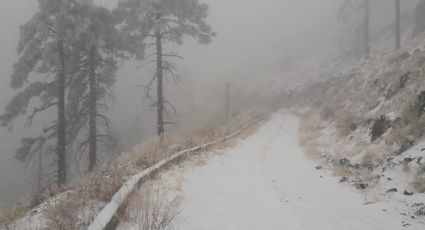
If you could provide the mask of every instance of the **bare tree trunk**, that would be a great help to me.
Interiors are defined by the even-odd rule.
[[[90,70],[89,79],[89,90],[90,88],[89,97],[89,154],[89,171],[92,171],[96,167],[97,159],[97,142],[96,138],[97,134],[97,125],[96,121],[97,115],[97,96],[96,87],[97,83],[96,78],[96,59],[95,61],[96,55],[96,46],[93,45],[90,50],[89,59]]]
[[[64,47],[63,40],[58,40],[58,50],[60,65],[60,69],[57,76],[57,90],[58,106],[57,111],[58,115],[57,128],[57,167],[58,165],[57,174],[57,180],[58,186],[63,186],[66,182],[66,128],[65,105],[65,60]]]
[[[401,12],[401,4],[400,0],[395,0],[395,11],[396,17],[395,30],[396,36],[395,43],[395,47],[396,49],[400,49],[401,47],[401,21],[400,16]]]
[[[41,193],[41,192],[43,188],[42,182],[43,182],[43,151],[39,151],[39,158],[37,176],[38,176],[37,181],[37,193]]]
[[[160,30],[159,29],[156,33],[156,43],[157,69],[156,73],[157,81],[157,128],[158,136],[162,138],[164,135],[164,107],[163,86],[163,73],[162,52],[162,36],[160,32]]]
[[[230,91],[231,87],[230,83],[227,83],[226,86],[226,109],[225,111],[226,121],[228,121],[230,116]]]
[[[364,49],[365,55],[367,58],[370,54],[370,45],[369,47],[370,40],[369,36],[370,24],[370,11],[369,0],[364,0],[365,13],[364,28],[365,26],[364,33]]]

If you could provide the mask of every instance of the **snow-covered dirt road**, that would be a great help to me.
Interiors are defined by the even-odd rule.
[[[164,184],[178,179],[182,181],[180,190],[183,196],[182,211],[183,218],[179,225],[179,229],[190,230],[275,230],[357,230],[361,229],[368,230],[380,229],[385,230],[416,229],[425,229],[425,225],[413,220],[408,216],[399,215],[402,210],[398,210],[390,203],[382,202],[367,204],[364,195],[349,185],[338,183],[338,178],[331,176],[330,172],[322,170],[316,170],[315,166],[302,151],[298,143],[298,131],[299,121],[295,116],[277,113],[254,134],[239,143],[234,147],[226,150],[224,154],[214,154],[209,157],[206,164],[184,169],[174,169],[168,172],[162,178]]]

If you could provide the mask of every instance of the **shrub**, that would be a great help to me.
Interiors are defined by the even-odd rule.
[[[144,230],[170,230],[175,229],[175,223],[181,212],[181,197],[176,197],[172,199],[168,198],[157,191],[152,191],[150,184],[149,188],[140,189],[133,193],[128,202],[124,212],[120,219],[135,225],[137,229]]]
[[[425,175],[418,175],[413,182],[413,185],[415,189],[418,193],[425,193]]]
[[[353,131],[357,128],[358,124],[359,123],[361,119],[353,114],[353,113],[347,111],[343,111],[339,113],[338,114],[336,120],[336,126],[338,134],[338,135],[342,137],[347,136]]]
[[[30,203],[26,201],[23,201],[18,204],[10,207],[4,208],[3,207],[1,211],[0,209],[0,228],[3,227],[6,229],[13,229],[12,224],[18,219],[22,217],[26,213],[29,208],[30,210]]]

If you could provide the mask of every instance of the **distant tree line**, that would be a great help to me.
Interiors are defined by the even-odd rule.
[[[105,113],[114,99],[113,86],[116,80],[119,60],[137,59],[144,65],[155,65],[155,70],[146,88],[146,94],[152,101],[152,106],[157,107],[157,132],[161,139],[164,135],[166,125],[176,123],[165,119],[170,109],[175,109],[164,95],[164,79],[177,80],[179,76],[172,58],[183,58],[175,53],[165,51],[165,44],[182,44],[185,38],[193,38],[202,44],[211,43],[214,34],[205,20],[208,14],[208,6],[196,0],[122,0],[114,10],[95,5],[92,0],[39,0],[39,9],[29,21],[20,27],[20,40],[17,49],[19,60],[15,63],[10,86],[18,92],[10,101],[0,119],[2,126],[12,128],[16,119],[25,116],[27,127],[31,127],[36,118],[55,110],[55,118],[51,123],[41,124],[43,127],[37,136],[23,137],[15,156],[19,161],[30,162],[36,155],[51,154],[56,155],[54,179],[59,187],[63,186],[68,180],[67,169],[69,156],[78,154],[88,156],[88,171],[94,170],[98,162],[98,143],[113,145],[115,141],[111,134],[110,122]],[[157,85],[155,97],[150,95],[155,81]]]
[[[343,22],[347,24],[350,22],[353,27],[353,32],[350,36],[352,40],[350,48],[344,47],[345,51],[355,53],[355,55],[360,53],[367,58],[370,54],[371,39],[370,38],[371,22],[370,18],[371,12],[371,3],[375,0],[345,0],[340,9],[338,18]],[[399,50],[402,46],[401,14],[401,10],[403,3],[410,3],[410,1],[395,0],[391,0],[392,4],[394,4],[394,20],[393,24],[394,30],[394,48]],[[413,34],[416,35],[425,32],[425,0],[419,0],[416,7],[415,19],[415,23],[413,27]]]

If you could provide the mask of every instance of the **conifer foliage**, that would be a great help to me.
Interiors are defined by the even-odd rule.
[[[106,112],[114,98],[113,91],[119,60],[134,58],[146,64],[156,63],[156,71],[147,87],[147,94],[153,101],[158,110],[158,135],[162,137],[165,130],[164,126],[173,122],[167,121],[164,117],[173,106],[164,97],[164,79],[179,79],[175,66],[171,59],[182,57],[177,54],[165,51],[165,47],[171,44],[181,45],[185,38],[192,38],[202,44],[210,43],[214,34],[205,21],[209,7],[196,0],[122,0],[113,11],[94,4],[92,0],[39,0],[39,8],[32,18],[20,28],[20,39],[17,51],[19,58],[14,67],[14,71],[11,77],[11,86],[17,93],[11,100],[0,117],[1,126],[11,129],[23,116],[26,126],[39,131],[38,135],[23,138],[15,156],[19,161],[30,163],[35,156],[39,155],[39,184],[43,175],[43,155],[55,155],[54,180],[60,188],[65,184],[69,176],[68,171],[73,168],[71,158],[88,159],[86,165],[89,171],[93,171],[99,162],[98,145],[111,146],[116,144],[111,134],[110,125]],[[157,82],[157,99],[151,97],[152,85]]]
[[[130,37],[133,36],[133,40],[137,41],[137,36],[141,39],[146,39],[146,47],[150,53],[143,57],[142,67],[150,64],[154,64],[155,68],[153,76],[145,87],[147,97],[153,101],[152,105],[157,108],[157,132],[158,136],[163,137],[165,130],[165,125],[170,124],[176,124],[175,121],[166,120],[166,116],[170,110],[175,112],[175,107],[168,101],[164,95],[164,79],[175,80],[179,80],[180,77],[172,60],[182,58],[181,56],[173,52],[167,52],[165,46],[175,44],[179,45],[183,44],[185,38],[190,38],[194,39],[201,44],[207,44],[211,42],[215,34],[205,20],[208,15],[208,6],[199,2],[198,0],[124,0],[119,5],[117,12],[123,19],[123,23],[122,32]],[[156,81],[156,98],[152,97],[151,92]],[[136,50],[142,50],[141,46],[140,48]]]

